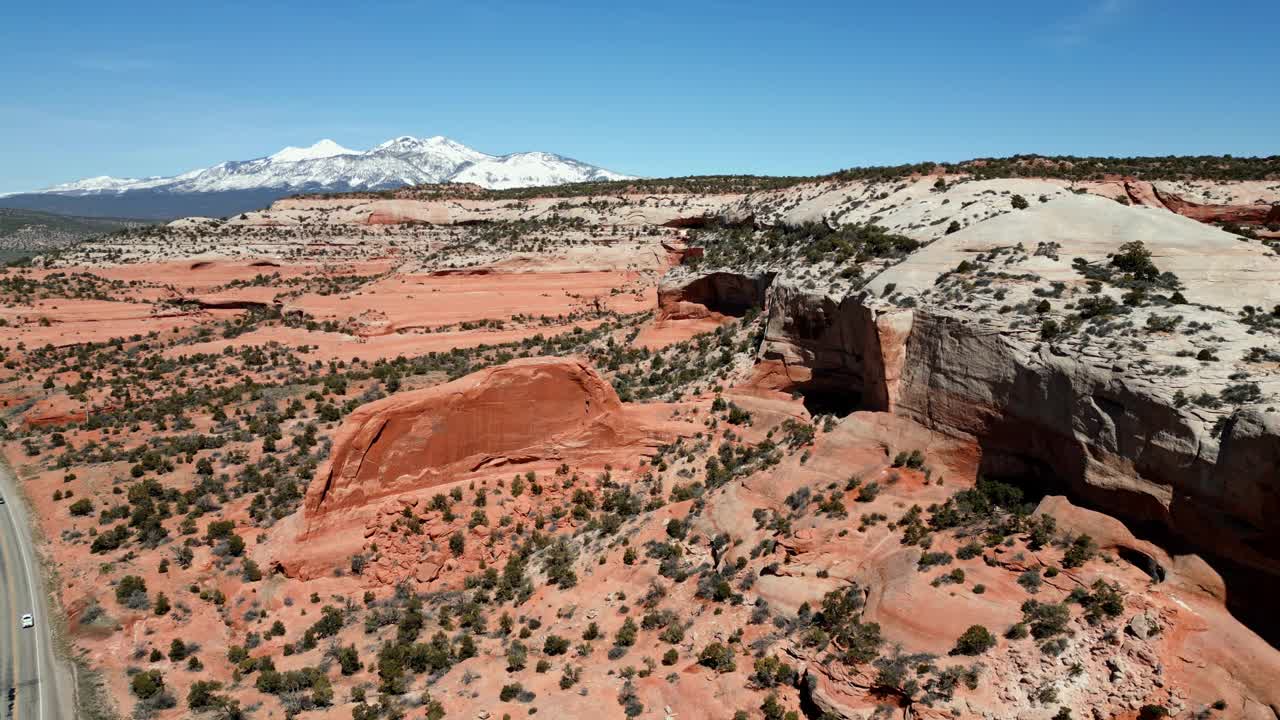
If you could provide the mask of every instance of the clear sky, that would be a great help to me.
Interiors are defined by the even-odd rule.
[[[548,150],[624,172],[650,176],[715,173],[814,174],[856,165],[959,159],[1024,152],[1116,155],[1225,153],[1263,155],[1280,153],[1280,13],[1275,0],[1063,0],[731,2],[495,2],[480,0],[444,2],[50,2],[0,2],[0,191],[26,190],[92,175],[168,175],[230,159],[247,159],[327,137],[360,150],[397,135],[445,135],[489,153]]]

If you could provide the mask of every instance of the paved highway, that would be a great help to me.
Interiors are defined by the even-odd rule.
[[[0,495],[6,502],[0,506],[0,720],[71,720],[74,716],[74,697],[69,673],[55,654],[49,610],[50,602],[44,590],[24,503],[6,466],[0,460]],[[28,612],[34,616],[35,627],[24,629],[20,627],[20,617]]]

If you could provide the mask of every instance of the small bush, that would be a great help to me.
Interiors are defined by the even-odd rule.
[[[873,502],[878,496],[881,488],[878,483],[874,481],[861,486],[856,497],[856,502]]]
[[[996,639],[988,629],[981,625],[972,625],[957,639],[956,644],[950,654],[957,655],[977,655],[982,654],[996,645]]]
[[[1097,553],[1097,545],[1089,535],[1083,534],[1074,540],[1065,554],[1062,565],[1067,568],[1077,568],[1082,566]]]
[[[149,605],[147,598],[147,590],[145,582],[142,578],[132,575],[127,575],[121,579],[115,590],[116,599],[121,604],[132,609],[142,609]]]
[[[131,692],[141,700],[147,700],[153,698],[163,691],[164,687],[163,674],[158,670],[150,670],[137,673],[132,677],[130,685]]]
[[[699,655],[699,664],[722,673],[731,672],[736,669],[733,649],[719,642],[713,642],[704,648]]]

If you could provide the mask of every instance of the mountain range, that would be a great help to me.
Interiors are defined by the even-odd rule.
[[[491,189],[556,185],[568,183],[630,179],[628,176],[548,152],[524,152],[498,156],[487,154],[442,136],[423,138],[400,136],[366,151],[348,149],[327,138],[307,147],[287,147],[271,155],[244,161],[229,161],[177,175],[140,178],[93,177],[32,192],[0,196],[0,206],[84,216],[165,219],[194,215],[223,216],[263,207],[276,199],[301,192],[341,192],[359,190],[381,190],[426,183],[472,183]]]

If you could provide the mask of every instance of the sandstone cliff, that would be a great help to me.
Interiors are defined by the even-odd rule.
[[[1122,183],[1125,194],[1130,202],[1136,205],[1165,209],[1203,223],[1232,223],[1250,225],[1269,225],[1280,223],[1280,205],[1264,202],[1257,202],[1250,204],[1205,204],[1189,201],[1176,194],[1163,191],[1153,183],[1135,180],[1127,180]]]
[[[709,307],[725,289],[766,287],[766,328],[748,386],[762,392],[779,391],[800,395],[814,414],[861,409],[890,412],[974,444],[986,474],[1023,477],[1156,532],[1170,534],[1213,559],[1231,583],[1280,585],[1280,420],[1269,401],[1280,389],[1265,346],[1271,325],[1250,315],[1274,304],[1280,261],[1268,248],[1163,211],[1125,206],[1097,197],[1072,195],[1043,201],[1032,208],[994,218],[936,240],[849,293],[798,268],[769,273],[721,268],[671,274],[658,292],[661,308]],[[1106,279],[1112,253],[1124,243],[1144,240],[1171,293],[1147,299],[1126,297],[1126,286],[1084,278],[1081,268],[1097,267]],[[1045,336],[1040,324],[1051,320],[1072,331]],[[1104,308],[1094,317],[1077,308]],[[1228,594],[1233,605],[1246,594]]]
[[[1198,551],[1271,578],[1280,577],[1280,476],[1280,418],[1258,406],[1236,409],[1218,423],[1189,408],[1175,407],[1164,384],[1101,358],[1080,356],[940,308],[901,309],[868,294],[839,298],[802,290],[782,277],[769,288],[767,332],[753,380],[755,385],[803,394],[856,396],[861,409],[888,411],[977,445],[984,473],[1029,478],[1048,487],[1060,487],[1090,505],[1132,521],[1160,526],[1189,542]]]
[[[628,410],[619,400],[613,388],[585,362],[570,358],[528,358],[485,369],[446,384],[418,391],[403,392],[362,406],[346,418],[335,436],[333,450],[308,487],[302,512],[292,517],[282,531],[289,544],[272,559],[286,572],[306,575],[340,563],[363,547],[367,523],[377,517],[386,499],[415,502],[446,485],[489,475],[503,476],[532,467],[551,467],[567,461],[576,464],[640,457],[676,437],[682,428],[656,421],[649,409]]]
[[[765,271],[749,274],[722,272],[698,273],[679,268],[666,274],[662,279],[657,290],[659,320],[697,319],[730,315],[740,316],[750,309],[764,307],[767,289],[776,273]]]

